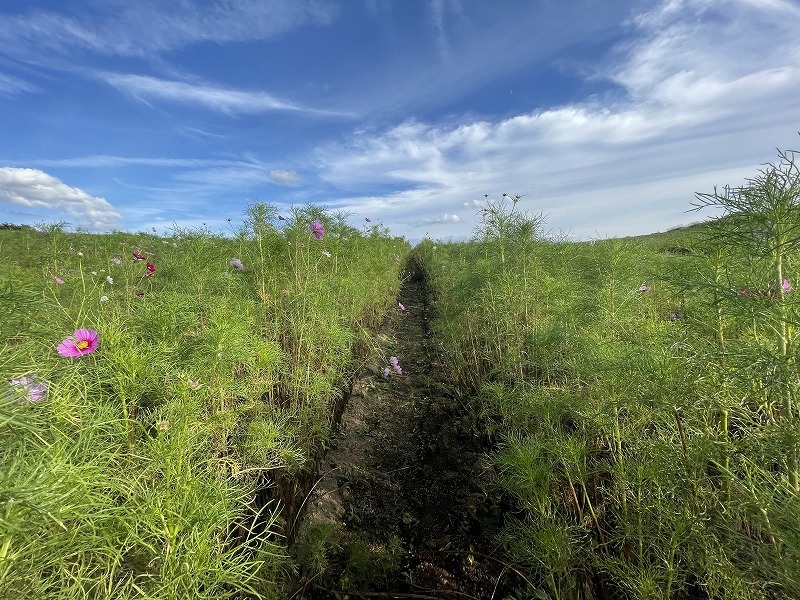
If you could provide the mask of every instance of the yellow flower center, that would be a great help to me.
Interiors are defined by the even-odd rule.
[[[78,341],[75,345],[78,350],[81,351],[85,350],[89,346],[89,342],[84,340],[80,340],[82,341]]]

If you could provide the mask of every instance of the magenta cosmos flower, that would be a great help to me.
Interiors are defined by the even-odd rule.
[[[65,357],[78,357],[93,353],[96,351],[99,345],[99,336],[98,332],[88,329],[79,329],[74,332],[73,335],[64,340],[57,348],[58,353]]]
[[[312,236],[316,239],[320,239],[324,236],[325,232],[323,224],[319,221],[315,221],[310,224],[310,229]]]

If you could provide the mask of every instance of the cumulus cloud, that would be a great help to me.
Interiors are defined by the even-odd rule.
[[[797,103],[800,92],[800,13],[781,0],[671,0],[633,18],[629,35],[613,52],[612,60],[596,66],[592,75],[617,86],[610,95],[499,119],[487,118],[443,125],[408,120],[375,133],[363,131],[344,143],[321,148],[316,158],[321,178],[350,195],[341,205],[357,207],[361,200],[402,222],[452,226],[436,215],[480,202],[484,194],[523,194],[534,212],[545,212],[553,228],[571,231],[578,236],[640,234],[684,223],[696,192],[727,184],[736,185],[755,172],[759,165],[774,158],[774,147],[796,146]],[[393,187],[385,196],[358,196],[360,190],[370,190],[382,183]],[[425,216],[423,221],[406,218],[412,210]],[[414,236],[413,228],[398,233]]]
[[[291,186],[299,185],[303,178],[299,173],[293,171],[281,170],[272,170],[268,173],[270,180],[280,185]]]
[[[435,224],[460,224],[463,220],[456,214],[449,214],[445,213],[435,218],[426,218],[415,221],[414,226],[419,226]]]
[[[59,219],[64,215],[75,225],[97,231],[108,231],[119,228],[120,215],[107,200],[93,196],[78,188],[68,186],[57,178],[37,169],[1,167],[0,172],[0,202],[37,209],[45,209],[47,215]]]

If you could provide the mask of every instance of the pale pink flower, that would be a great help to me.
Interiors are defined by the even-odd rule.
[[[11,385],[16,393],[21,394],[20,401],[21,404],[38,402],[46,396],[48,383],[39,381],[37,374],[29,377],[23,377],[11,380]]]

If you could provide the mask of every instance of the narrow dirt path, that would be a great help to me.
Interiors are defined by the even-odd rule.
[[[406,306],[390,314],[381,337],[389,367],[389,356],[396,356],[404,372],[384,378],[379,374],[365,376],[357,382],[320,471],[320,477],[309,497],[298,535],[297,552],[304,571],[303,584],[293,598],[387,597],[392,598],[502,598],[513,583],[510,573],[495,556],[493,516],[497,511],[479,485],[486,479],[482,469],[483,451],[473,436],[464,430],[461,407],[440,376],[439,355],[429,327],[432,317],[426,283],[418,272],[413,272],[401,289],[399,300]]]

